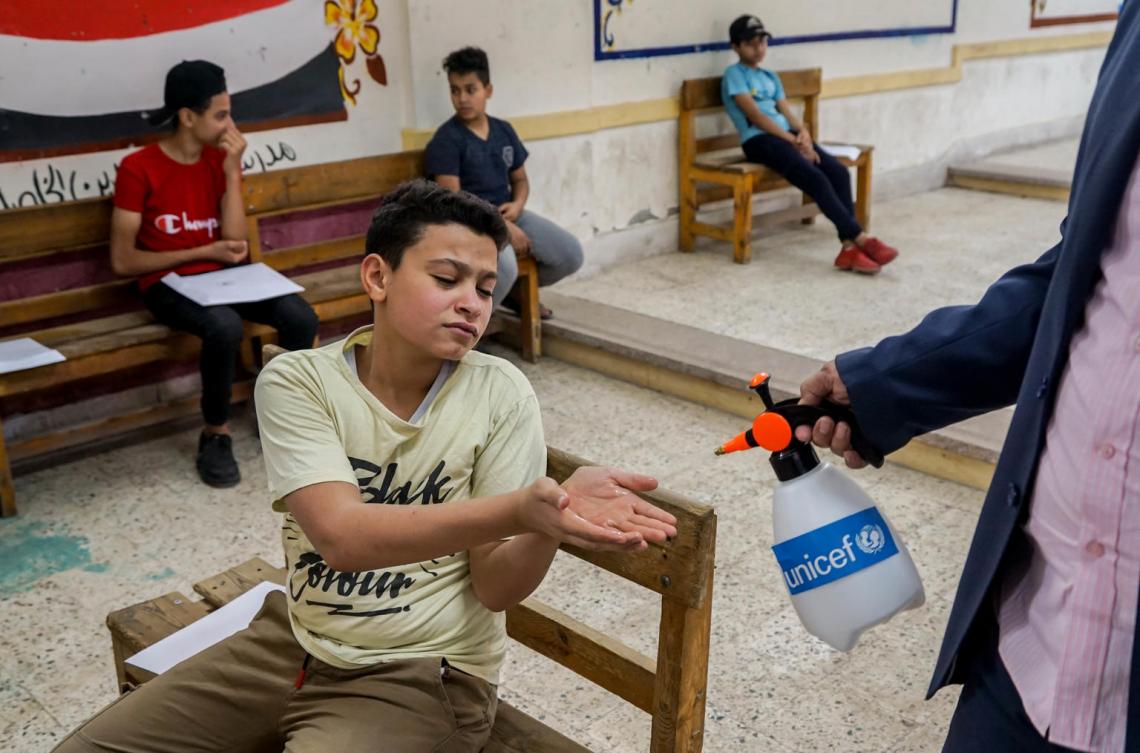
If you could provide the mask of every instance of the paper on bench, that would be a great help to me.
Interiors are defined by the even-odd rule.
[[[846,158],[853,161],[858,159],[861,153],[860,147],[853,145],[837,143],[820,143],[818,145],[837,158]]]
[[[260,301],[303,291],[302,287],[262,262],[184,277],[172,272],[163,277],[161,281],[184,296],[203,306],[222,305]]]
[[[24,337],[0,342],[0,374],[23,370],[54,363],[65,361],[66,357],[57,351],[43,345],[31,338]]]
[[[282,586],[267,581],[263,581],[232,601],[125,660],[128,664],[159,675],[182,661],[197,654],[248,626],[263,604],[267,595],[273,591],[285,591]]]

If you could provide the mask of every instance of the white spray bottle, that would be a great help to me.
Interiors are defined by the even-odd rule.
[[[812,445],[795,440],[795,429],[801,425],[812,426],[825,415],[851,426],[853,447],[869,464],[880,468],[885,458],[861,432],[853,413],[849,409],[826,401],[819,406],[799,405],[795,399],[772,403],[767,374],[759,373],[749,386],[759,394],[767,409],[756,418],[752,427],[717,449],[717,455],[761,446],[772,453],[770,462],[780,482],[773,499],[774,552],[795,610],[809,632],[842,652],[853,648],[864,631],[890,619],[897,613],[923,605],[925,598],[920,576],[901,538],[860,486],[830,464],[819,460]]]

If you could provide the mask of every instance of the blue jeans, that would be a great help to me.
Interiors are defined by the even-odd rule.
[[[790,183],[812,198],[823,213],[835,226],[841,241],[852,241],[862,233],[862,229],[854,215],[849,169],[817,144],[816,151],[821,158],[817,165],[802,156],[794,145],[782,139],[766,134],[762,134],[745,141],[742,147],[748,161],[765,165],[781,175]]]
[[[583,263],[583,251],[580,243],[573,235],[553,222],[525,209],[515,223],[528,237],[531,243],[530,254],[537,261],[539,285],[544,286],[552,284],[577,271]],[[508,243],[500,253],[498,260],[498,279],[492,298],[495,307],[501,304],[519,276],[515,251]]]
[[[218,427],[228,421],[233,380],[243,334],[243,319],[270,325],[277,330],[281,347],[291,350],[306,349],[312,346],[319,324],[318,317],[306,301],[298,295],[289,295],[258,302],[218,306],[202,306],[177,292],[162,282],[157,282],[147,289],[142,300],[157,321],[174,329],[190,333],[202,339],[200,370],[202,386],[201,408],[205,423]]]

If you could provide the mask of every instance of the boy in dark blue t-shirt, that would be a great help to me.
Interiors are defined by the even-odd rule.
[[[550,285],[580,269],[583,258],[581,245],[574,236],[554,223],[524,208],[530,190],[524,164],[529,154],[509,122],[486,115],[486,102],[492,95],[487,55],[480,48],[466,47],[449,54],[442,65],[447,74],[455,115],[438,128],[425,150],[425,171],[443,187],[469,192],[497,206],[508,225],[509,243],[499,254],[498,277],[492,299],[496,306],[504,301],[518,275],[516,253],[528,253],[536,259],[540,286]],[[542,319],[550,318],[550,310],[541,306]]]

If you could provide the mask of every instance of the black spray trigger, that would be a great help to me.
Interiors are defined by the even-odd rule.
[[[775,404],[769,410],[779,413],[788,421],[794,434],[797,427],[801,425],[811,427],[822,417],[827,416],[833,419],[836,423],[843,422],[848,424],[852,433],[851,440],[852,448],[867,462],[874,467],[879,468],[884,464],[884,456],[863,433],[853,412],[848,408],[829,401],[823,401],[819,406],[801,405],[797,399],[793,398]]]

